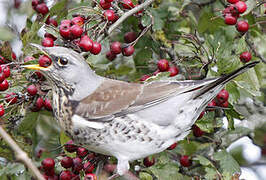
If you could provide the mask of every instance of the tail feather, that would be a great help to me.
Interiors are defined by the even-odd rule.
[[[249,63],[238,69],[227,75],[225,75],[219,78],[215,81],[206,86],[205,86],[198,91],[193,98],[194,99],[195,99],[200,96],[204,94],[219,85],[224,85],[231,80],[236,77],[245,72],[249,69],[253,67],[261,61],[255,61],[250,63]]]

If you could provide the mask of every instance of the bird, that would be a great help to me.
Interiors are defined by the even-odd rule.
[[[48,80],[52,86],[53,102],[53,110],[55,118],[63,131],[72,138],[75,144],[79,144],[91,151],[105,155],[114,156],[117,160],[117,169],[116,174],[120,176],[124,175],[130,168],[129,162],[143,158],[153,154],[160,153],[176,142],[184,139],[190,132],[191,128],[201,113],[207,106],[224,87],[226,83],[254,66],[259,62],[255,61],[245,65],[229,74],[216,78],[200,80],[186,80],[182,81],[166,80],[156,81],[141,83],[132,83],[111,79],[97,75],[90,67],[82,55],[68,48],[58,46],[54,47],[44,47],[37,44],[31,44],[52,59],[52,63],[47,67],[42,67],[38,65],[24,65],[25,68],[41,71]]]

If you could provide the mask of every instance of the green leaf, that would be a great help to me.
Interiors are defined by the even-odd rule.
[[[223,150],[220,151],[215,153],[214,154],[214,159],[218,161],[219,161],[220,167],[223,173],[227,173],[231,175],[231,176],[235,173],[240,173],[241,171],[239,165],[235,160],[227,151]]]
[[[150,167],[149,169],[154,175],[154,176],[158,178],[158,180],[186,180],[187,178],[183,176],[183,175],[179,173],[179,169],[177,165],[178,164],[170,163],[169,164],[161,165],[155,165]]]
[[[150,16],[146,15],[142,16],[141,20],[141,24],[145,27],[146,27],[151,24],[151,20]]]
[[[206,171],[205,178],[208,180],[212,180],[217,179],[217,173],[215,169],[214,168],[206,167],[205,168],[205,173]]]
[[[4,27],[0,27],[0,40],[4,41],[8,41],[12,40],[15,36],[15,34],[13,33],[8,29]]]
[[[58,2],[51,8],[50,7],[49,13],[50,11],[50,16],[52,16],[56,15],[57,17],[57,21],[60,21],[62,18],[67,16],[67,6],[69,2],[69,0],[62,0]]]
[[[206,158],[205,157],[200,155],[196,155],[196,157],[192,159],[195,160],[199,161],[200,164],[204,166],[212,165],[211,161]]]
[[[196,124],[201,130],[209,133],[213,131],[214,127],[214,123],[212,122],[214,122],[215,114],[214,112],[209,112],[207,113],[200,119],[196,121]]]
[[[153,180],[153,177],[149,174],[145,172],[140,172],[139,176],[140,180]]]
[[[152,51],[149,49],[141,49],[141,50],[137,52],[136,56],[134,56],[134,61],[136,66],[140,66],[147,65],[149,61],[147,60],[150,60],[152,57]]]
[[[12,60],[12,49],[10,43],[7,41],[6,41],[2,44],[1,44],[0,48],[0,52],[1,56],[2,56],[7,60]]]

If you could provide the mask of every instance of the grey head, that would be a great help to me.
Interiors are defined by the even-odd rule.
[[[29,69],[35,69],[41,71],[44,75],[51,82],[53,86],[60,88],[64,88],[64,89],[72,91],[70,99],[71,98],[74,100],[79,100],[85,97],[95,90],[101,83],[103,78],[95,74],[95,73],[89,66],[83,57],[78,53],[68,48],[56,46],[57,47],[43,47],[39,45],[35,44],[30,44],[39,49],[43,53],[51,58],[52,62],[50,66],[46,67],[41,67],[37,65],[33,65],[23,66]]]

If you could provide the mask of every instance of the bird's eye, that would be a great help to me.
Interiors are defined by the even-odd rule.
[[[62,65],[66,65],[68,62],[68,60],[66,58],[58,57],[58,64],[64,66]]]

